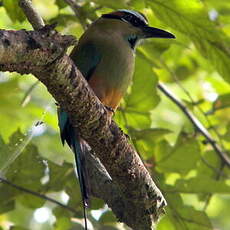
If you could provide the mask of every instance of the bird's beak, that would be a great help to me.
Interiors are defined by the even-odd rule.
[[[168,32],[157,28],[147,26],[143,26],[145,27],[142,27],[143,35],[144,33],[144,38],[174,38],[176,37],[172,34]]]

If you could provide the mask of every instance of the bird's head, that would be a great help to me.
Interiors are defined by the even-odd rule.
[[[115,31],[115,32],[119,32],[126,38],[130,45],[132,49],[134,49],[138,41],[142,39],[151,38],[174,38],[176,37],[172,34],[168,32],[161,29],[156,28],[148,26],[148,21],[147,19],[142,13],[131,10],[124,10],[124,9],[105,14],[101,15],[101,20],[110,24],[111,22],[111,29]]]

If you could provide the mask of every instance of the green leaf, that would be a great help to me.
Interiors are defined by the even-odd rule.
[[[34,210],[30,209],[29,209],[25,207],[19,202],[18,203],[16,198],[16,206],[14,210],[8,213],[7,212],[7,217],[16,225],[14,226],[18,226],[26,228],[31,229],[30,225],[31,221],[33,218]]]
[[[23,206],[28,208],[31,209],[35,209],[40,208],[45,204],[46,200],[36,196],[31,195],[31,194],[24,193],[22,194],[21,195],[17,197],[17,199]]]
[[[183,202],[180,195],[175,193],[171,194],[167,192],[165,194],[168,204],[167,211],[166,209],[167,216],[173,224],[175,228],[175,229],[184,230],[213,230],[211,223],[205,212],[196,210],[194,207],[190,206],[186,206]]]
[[[131,6],[135,9],[140,11],[141,10],[146,7],[145,1],[135,0],[130,0],[129,2],[130,6]]]
[[[202,153],[202,158],[198,164],[197,167],[197,174],[198,176],[202,176],[204,175],[211,178],[215,178],[217,173],[217,172],[221,166],[221,160],[217,154],[213,151],[207,151]]]
[[[198,177],[192,178],[188,180],[183,180],[181,179],[177,181],[175,185],[172,189],[172,192],[177,191],[175,192],[186,193],[207,193],[205,194],[214,193],[219,193],[223,194],[230,193],[230,187],[227,181],[218,181],[204,175],[203,176],[199,175]]]
[[[69,212],[65,209],[62,207],[59,206],[55,207],[52,211],[52,212],[58,220],[59,218],[63,217],[67,217],[69,218],[71,217],[73,213],[71,212]]]
[[[229,122],[226,128],[226,131],[224,135],[223,134],[223,139],[230,142],[230,122]]]
[[[100,218],[99,221],[100,223],[107,224],[112,223],[116,221],[116,219],[114,215],[111,211],[106,211],[108,212],[103,213]]]
[[[66,161],[70,163],[71,162],[72,164],[73,160],[73,155],[69,147],[67,146],[63,146],[60,138],[59,131],[55,131],[50,128],[48,128],[44,134],[33,138],[33,143],[37,145],[39,147],[39,151],[42,156],[47,159],[60,166],[63,165],[63,162]]]
[[[127,7],[126,0],[109,1],[105,0],[94,0],[94,2],[104,7],[108,7],[114,9],[125,8]],[[88,1],[90,0],[86,0]]]
[[[175,0],[167,1],[163,0],[151,1],[146,1],[159,19],[172,28],[189,37],[194,43],[196,47],[203,56],[213,65],[226,81],[230,82],[230,65],[228,64],[230,61],[230,52],[228,48],[228,45],[230,41],[228,37],[217,27],[215,26],[213,22],[209,20],[208,14],[204,9],[201,2],[195,0],[185,1]]]
[[[117,111],[117,113],[115,117],[115,119],[119,124],[120,125],[121,123],[121,127],[125,127],[122,129],[124,130],[129,127],[140,129],[149,128],[151,124],[150,114],[148,113],[140,113],[137,111],[133,111],[127,110],[123,112]],[[125,119],[124,117],[125,115]]]
[[[29,188],[33,190],[38,190],[40,189],[42,185],[40,179],[44,176],[45,164],[44,164],[42,159],[39,155],[37,149],[37,147],[31,144],[30,144],[26,146],[25,150],[21,153],[19,157],[15,159],[10,168],[10,170],[8,170],[6,174],[6,178],[10,180],[12,182],[24,187]]]
[[[196,167],[196,165],[200,157],[200,150],[198,142],[195,139],[186,137],[181,134],[178,138],[176,145],[166,153],[160,152],[164,154],[164,156],[159,156],[156,158],[160,159],[157,163],[157,168],[166,172],[176,172],[184,175]]]
[[[16,189],[14,189],[8,185],[5,185],[4,183],[0,181],[1,182],[0,187],[0,214],[11,211],[12,210],[15,208],[15,197],[18,192]]]
[[[154,149],[156,145],[156,141],[157,142],[163,138],[166,134],[171,133],[171,131],[167,129],[159,128],[148,128],[150,129],[134,130],[130,129],[130,134],[131,132],[132,139],[134,139],[137,146],[138,151],[139,151],[144,159],[147,159],[152,157],[153,155]]]
[[[53,190],[51,191],[59,191],[63,189],[68,181],[72,179],[77,180],[76,177],[73,172],[73,165],[68,163],[65,163],[62,165],[61,166],[53,163],[54,162],[48,161],[47,160],[47,164],[49,172],[49,180],[47,184],[45,185],[49,188]]]
[[[66,2],[63,0],[55,0],[56,5],[61,9],[67,6]]]
[[[138,140],[143,139],[148,142],[152,142],[152,143],[157,141],[161,139],[167,134],[171,133],[172,131],[167,129],[161,128],[148,128],[150,129],[135,130],[131,130],[131,134]]]
[[[125,98],[125,106],[120,113],[122,114],[115,117],[121,116],[119,117],[123,119],[122,123],[127,127],[127,126],[138,129],[149,128],[151,124],[150,116],[150,112],[159,102],[159,97],[156,90],[157,78],[152,69],[151,63],[147,62],[145,57],[142,55],[136,56],[136,65],[135,72],[133,78],[133,83],[131,88],[131,92]],[[123,112],[123,117],[122,115]],[[125,115],[125,120],[124,118]]]
[[[41,189],[42,185],[40,180],[44,175],[45,166],[37,151],[37,149],[33,144],[26,145],[25,136],[20,133],[20,131],[16,131],[11,137],[8,145],[0,146],[0,150],[1,160],[1,171],[10,182],[34,191]],[[23,194],[20,198],[17,198],[22,202],[24,206],[32,207],[36,208],[41,207],[44,201],[39,198],[33,197],[27,194]],[[7,194],[9,195],[9,199],[14,196],[19,194],[23,192],[19,190],[14,190],[9,186],[4,185],[4,189],[7,189]],[[7,206],[13,209],[13,203],[9,201],[10,205]],[[4,202],[8,202],[7,196],[3,196],[5,200]],[[5,209],[3,204],[1,208]]]
[[[5,144],[2,138],[0,136],[0,171],[1,173],[5,173],[5,171],[9,169],[9,167],[22,152],[24,149],[27,143],[28,138],[24,135],[18,130],[19,131],[14,132],[10,138],[8,144]]]
[[[82,216],[82,200],[80,188],[79,181],[75,178],[77,177],[73,175],[71,178],[71,180],[67,181],[65,187],[65,192],[69,195],[70,199],[68,203],[69,206],[74,207],[78,212],[79,210],[79,215]]]
[[[226,94],[223,94],[218,96],[218,98],[214,101],[213,105],[213,109],[214,111],[222,109],[229,107],[230,107],[230,93]]]
[[[136,111],[141,113],[148,112],[154,108],[158,104],[160,100],[156,89],[157,81],[158,83],[157,77],[153,72],[151,64],[147,62],[143,56],[140,55],[136,57],[136,63],[135,72],[133,78],[133,84],[131,89],[131,93],[127,95],[125,102],[126,102],[126,108],[128,111],[131,110]]]
[[[54,226],[54,230],[67,230],[71,229],[71,228],[73,225],[70,219],[66,217],[59,217],[55,223]]]
[[[157,143],[155,152],[154,157],[155,155],[156,162],[160,162],[165,160],[165,158],[167,158],[170,154],[171,150],[172,152],[173,147],[169,145],[169,143],[165,140],[163,140],[158,143]]]
[[[90,208],[96,210],[94,209],[99,209],[104,207],[105,204],[103,200],[98,198],[92,198],[90,202]]]
[[[49,161],[48,160],[47,164],[49,171],[49,180],[45,187],[52,191],[59,191],[63,190],[67,193],[70,198],[68,202],[68,205],[75,208],[78,212],[78,210],[82,210],[82,201],[80,189],[79,182],[75,174],[73,169],[73,165],[68,163],[65,163],[61,166],[55,164]],[[80,212],[81,216],[82,212]]]
[[[212,230],[213,228],[211,223],[205,212],[196,210],[192,207],[186,206],[184,206],[177,210],[180,216],[180,217],[185,223],[187,227],[187,229],[192,230]]]
[[[31,95],[31,100],[24,108],[21,104],[23,98],[24,98],[25,94],[21,88],[22,88],[18,79],[19,79],[17,74],[13,74],[12,79],[8,80],[4,82],[0,82],[0,93],[1,103],[0,110],[1,130],[1,135],[5,141],[13,132],[19,128],[22,132],[29,133],[34,126],[36,122],[44,117],[44,121],[53,128],[57,127],[57,123],[56,118],[53,113],[45,109],[50,102],[44,101],[44,97],[49,93],[41,92],[44,91],[44,87],[39,84],[33,91]],[[20,82],[22,82],[28,86],[28,81],[24,80]],[[43,97],[43,100],[40,98]]]
[[[17,20],[21,22],[25,20],[25,16],[23,12],[19,6],[18,0],[3,0],[3,4],[7,12],[7,13],[13,22],[17,21]]]
[[[158,60],[163,53],[170,48],[170,47],[174,41],[169,39],[158,39],[154,38],[156,39],[147,40],[139,49],[138,47],[138,51],[144,55],[148,61],[149,62],[153,64],[151,65],[158,66]]]
[[[162,217],[157,225],[157,230],[166,230],[164,229],[171,230],[176,230],[175,227],[172,222],[168,216],[167,214],[166,216]]]
[[[0,164],[1,174],[4,174],[7,179],[12,183],[23,186],[23,187],[33,189],[35,190],[41,187],[40,179],[43,175],[44,170],[44,166],[41,161],[41,159],[38,155],[36,147],[33,145],[27,145],[27,140],[24,135],[22,135],[20,131],[16,131],[10,138],[10,142],[6,145],[1,140],[0,149]],[[14,208],[14,197],[22,193],[22,195],[17,197],[25,207],[30,207],[37,208],[42,206],[45,201],[40,198],[35,197],[24,193],[18,189],[14,189],[9,185],[2,184],[3,187],[0,191],[7,193],[2,196],[5,200],[1,202],[0,209],[2,211],[10,210]],[[37,163],[36,158],[38,161]]]

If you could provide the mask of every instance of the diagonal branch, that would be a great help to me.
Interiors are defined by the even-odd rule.
[[[19,0],[19,5],[22,9],[27,18],[33,27],[35,29],[39,29],[44,26],[45,26],[45,24],[43,20],[40,16],[34,9],[32,3],[32,1],[30,0]]]
[[[123,216],[125,201],[121,195],[119,187],[115,184],[103,165],[102,164],[99,159],[89,152],[86,156],[87,166],[88,173],[90,178],[91,192],[93,196],[103,199],[113,211],[119,219]],[[32,6],[31,0],[20,0],[20,5],[28,19],[32,25],[34,29],[39,29],[43,27],[44,23],[42,19]],[[65,0],[73,9],[77,17],[81,17],[78,13],[79,6],[75,2],[71,0]]]
[[[73,11],[75,15],[78,19],[80,22],[80,23],[85,30],[87,28],[87,24],[83,18],[81,17],[83,17],[81,7],[77,2],[78,1],[72,0],[64,0],[71,8]]]
[[[71,207],[60,202],[54,199],[47,196],[31,190],[21,186],[15,184],[8,180],[4,178],[0,177],[0,182],[1,182],[16,189],[34,196],[41,198],[41,199],[49,201],[61,207],[66,209],[74,214],[78,213],[77,212],[76,210]]]
[[[52,26],[47,26],[37,31],[10,31],[0,30],[0,71],[16,71],[21,74],[30,73],[34,74],[44,84],[55,99],[68,113],[71,119],[72,125],[78,129],[81,135],[89,144],[108,172],[117,188],[117,192],[120,194],[123,201],[123,209],[116,213],[116,208],[111,207],[119,219],[134,229],[143,230],[152,229],[153,223],[163,211],[162,209],[167,204],[163,196],[152,180],[150,175],[144,166],[139,156],[129,142],[126,136],[113,121],[111,123],[108,117],[107,111],[89,87],[88,84],[69,57],[64,53],[69,45],[76,44],[72,36],[62,36],[53,30]],[[113,205],[117,205],[114,201]]]
[[[184,104],[178,100],[162,83],[158,83],[158,87],[162,93],[163,93],[173,102],[178,106],[191,122],[196,129],[204,136],[207,141],[225,164],[229,167],[230,167],[230,160],[227,154],[224,152],[222,150],[215,140],[213,139],[211,135],[208,131],[196,117],[188,110],[186,106],[182,105]]]

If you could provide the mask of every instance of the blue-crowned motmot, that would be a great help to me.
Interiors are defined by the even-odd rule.
[[[122,97],[123,97],[132,80],[132,76],[134,71],[135,47],[141,39],[152,38],[175,38],[174,35],[166,31],[148,26],[148,22],[145,16],[138,12],[130,10],[119,10],[111,13],[104,14],[92,24],[89,27],[81,37],[78,44],[73,50],[70,56],[88,82],[90,86],[103,104],[112,111],[116,110]],[[84,162],[84,152],[80,140],[81,140],[76,130],[72,127],[66,112],[61,109],[59,111],[59,125],[61,134],[62,142],[67,142],[74,152],[81,191],[82,195],[84,210],[84,215],[89,197],[86,180],[86,174]]]

